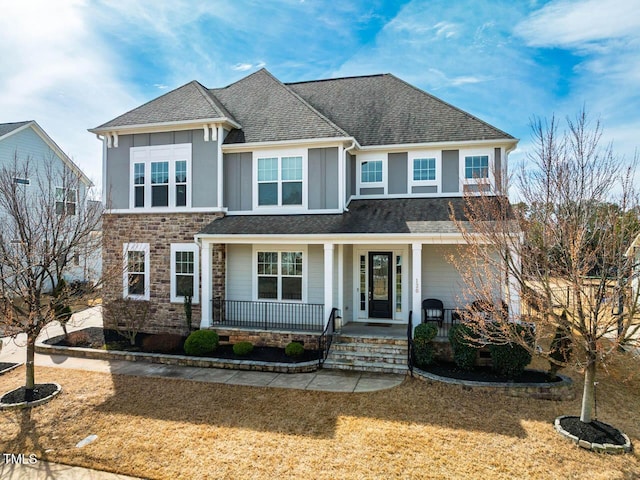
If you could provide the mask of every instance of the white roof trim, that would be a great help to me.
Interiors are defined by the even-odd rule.
[[[97,134],[104,134],[116,132],[121,134],[126,133],[147,133],[161,131],[178,130],[201,129],[203,124],[226,124],[234,128],[243,128],[238,123],[226,117],[212,118],[197,119],[178,121],[162,122],[142,124],[102,127],[92,129],[88,129],[89,132]]]
[[[322,144],[332,145],[343,144],[347,142],[358,142],[352,137],[329,137],[325,138],[316,138],[293,140],[258,142],[254,142],[227,144],[222,145],[223,152],[249,151],[255,149],[262,149],[287,146],[314,145],[324,145]]]

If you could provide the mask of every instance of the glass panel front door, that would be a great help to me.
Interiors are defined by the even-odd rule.
[[[392,318],[392,260],[393,256],[392,252],[369,252],[369,317],[376,318]]]

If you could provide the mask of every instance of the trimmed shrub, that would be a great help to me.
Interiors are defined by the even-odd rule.
[[[291,342],[285,346],[285,354],[290,357],[297,357],[302,356],[303,352],[304,354],[304,349],[303,345],[298,342]]]
[[[415,362],[417,366],[421,368],[429,365],[433,362],[434,352],[432,341],[437,334],[438,328],[432,323],[424,323],[419,325],[415,328],[413,341]]]
[[[241,356],[247,355],[253,351],[254,347],[252,343],[247,341],[243,341],[237,343],[232,346],[234,354]]]
[[[161,334],[155,334],[146,336],[142,339],[141,346],[141,350],[144,352],[159,353],[174,353],[180,351],[185,339],[181,335],[175,334],[163,333]]]
[[[218,334],[213,330],[199,330],[191,333],[186,340],[184,344],[184,350],[187,355],[202,356],[212,353],[217,349],[219,342]]]
[[[449,333],[449,340],[452,348],[454,361],[457,366],[465,370],[470,370],[474,368],[479,346],[473,344],[473,339],[475,336],[471,328],[463,324],[456,324],[451,326]]]
[[[511,343],[500,345],[489,345],[489,349],[492,361],[492,368],[498,373],[507,376],[507,378],[512,379],[523,373],[526,367],[531,362],[532,357],[528,350],[520,345]]]

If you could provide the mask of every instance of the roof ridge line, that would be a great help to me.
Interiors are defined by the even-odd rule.
[[[208,103],[214,107],[221,115],[226,117],[232,120],[237,123],[237,121],[226,108],[211,92],[211,90],[207,88],[198,81],[193,79],[192,82],[199,92],[205,99]]]
[[[338,77],[320,79],[283,83],[286,85],[294,85],[304,83],[316,83],[332,81],[344,80],[362,78],[368,78],[384,76],[389,75],[388,73],[377,73],[379,74],[357,75]]]

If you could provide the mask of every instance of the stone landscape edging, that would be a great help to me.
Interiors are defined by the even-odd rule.
[[[62,387],[58,384],[54,382],[46,382],[56,386],[56,390],[50,395],[44,398],[28,402],[12,403],[4,403],[0,402],[0,410],[7,410],[22,409],[34,407],[47,403],[57,396],[62,391]]]
[[[258,361],[197,357],[182,355],[170,355],[157,353],[137,352],[129,352],[113,350],[101,350],[89,348],[48,345],[38,341],[35,347],[36,352],[49,355],[64,355],[73,357],[104,360],[121,360],[185,366],[260,371],[279,373],[306,373],[318,370],[318,361],[314,360],[305,362],[295,363],[265,362]]]
[[[4,374],[18,367],[24,364],[22,363],[15,363],[14,365],[9,367],[2,370],[0,370],[0,375]]]
[[[631,442],[629,437],[624,433],[620,431],[619,432],[625,440],[625,445],[618,445],[606,443],[604,444],[592,443],[585,440],[581,439],[567,431],[560,424],[561,420],[571,416],[567,415],[563,415],[556,418],[554,422],[554,429],[564,437],[576,443],[579,447],[601,453],[616,454],[631,452]]]
[[[558,401],[573,400],[575,396],[572,379],[562,375],[556,375],[562,379],[558,382],[528,383],[502,382],[485,382],[457,379],[441,376],[414,367],[414,374],[422,380],[429,381],[433,381],[460,386],[464,389],[471,389],[479,391],[497,391],[512,397],[554,400]]]

